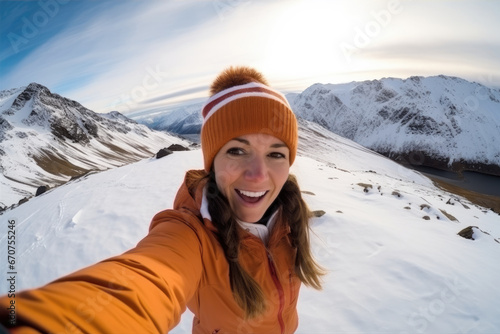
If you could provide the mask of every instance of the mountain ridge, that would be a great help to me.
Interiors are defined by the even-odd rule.
[[[500,90],[488,87],[456,77],[440,75],[429,77],[413,76],[406,79],[386,78],[339,84],[314,84],[300,93],[290,93],[286,96],[297,116],[321,125],[331,131],[402,163],[409,165],[426,166],[461,173],[468,170],[492,175],[500,176]],[[144,115],[134,118],[139,122],[157,130],[171,131],[182,135],[196,133],[201,126],[202,121],[199,110],[203,103],[195,103],[164,114]]]
[[[62,184],[73,178],[89,172],[103,170],[136,161],[153,155],[160,149],[175,143],[187,146],[191,143],[172,135],[152,130],[147,127],[132,120],[116,111],[105,114],[98,114],[86,108],[79,103],[51,92],[47,87],[37,83],[32,83],[27,86],[0,92],[0,161],[2,196],[0,207],[5,208],[26,197],[32,196],[37,187],[42,185],[52,187]]]
[[[16,201],[0,199],[0,207],[5,208],[26,197],[32,196],[37,186],[44,185],[55,186],[92,171],[97,171],[122,165],[153,155],[155,150],[179,142],[187,146],[199,136],[202,120],[199,110],[203,103],[188,104],[173,108],[167,115],[157,111],[152,115],[145,112],[134,120],[116,111],[105,114],[98,114],[84,107],[77,102],[53,93],[46,87],[36,82],[24,87],[0,91],[0,169],[2,173],[0,181],[2,187],[10,190],[2,192]],[[392,103],[406,97],[437,96],[439,101],[447,101],[448,110],[453,116],[464,112],[464,107],[457,108],[458,103],[449,96],[443,95],[442,91],[452,92],[449,87],[443,88],[442,81],[449,81],[461,85],[476,87],[461,94],[462,103],[469,102],[478,111],[484,101],[491,101],[497,107],[500,91],[455,77],[438,76],[434,77],[412,77],[405,79],[390,78],[341,84],[314,84],[301,93],[291,93],[286,95],[299,119],[309,120],[332,131],[337,125],[341,136],[351,139],[359,132],[359,128],[371,122],[368,116],[359,125],[358,114],[370,114],[362,108],[370,104],[358,96],[365,97],[377,107],[378,126],[387,120],[400,122],[392,126],[411,125],[407,128],[415,132],[432,129],[435,124],[444,124],[446,129],[437,133],[458,134],[466,132],[461,126],[468,123],[460,119],[451,119],[448,123],[432,121],[425,115],[416,115],[410,108],[423,108],[414,100]],[[491,164],[491,168],[485,162],[464,164],[459,160],[451,167],[448,160],[433,157],[421,147],[407,152],[385,150],[361,143],[366,147],[406,165],[426,165],[460,172],[472,166],[472,170],[485,172],[484,165],[494,171],[500,164]],[[151,131],[148,127],[177,133],[188,138],[191,142],[160,132]],[[424,81],[434,81],[433,85],[424,91],[414,88]],[[401,82],[406,82],[414,85],[401,94]],[[17,150],[29,157],[24,161],[20,159]],[[499,142],[500,138],[493,136],[489,143]],[[489,122],[499,129],[496,118]],[[390,137],[385,131],[377,139]],[[498,152],[488,153],[493,157],[500,156]],[[436,110],[429,102],[426,108]],[[413,135],[404,135],[411,140]],[[497,110],[489,108],[491,114]],[[422,127],[416,122],[421,121]]]
[[[321,124],[330,130],[387,156],[413,164],[421,165],[458,172],[469,170],[500,176],[500,145],[494,145],[500,142],[500,91],[456,77],[441,76],[430,77],[412,77],[405,79],[390,78],[336,85],[328,84],[314,84],[301,93],[291,96],[291,104],[298,116]]]

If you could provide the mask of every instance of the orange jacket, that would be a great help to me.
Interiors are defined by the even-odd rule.
[[[294,251],[288,238],[289,226],[278,218],[266,248],[260,239],[249,233],[243,231],[240,258],[242,265],[256,280],[262,288],[267,300],[267,310],[265,314],[246,321],[242,318],[243,313],[234,300],[229,284],[229,268],[222,249],[214,234],[215,229],[210,220],[202,217],[200,211],[204,183],[190,194],[188,187],[203,171],[191,171],[186,174],[185,181],[179,190],[174,203],[174,209],[160,212],[153,218],[149,233],[136,247],[121,255],[98,263],[57,280],[41,288],[17,293],[15,299],[17,323],[20,327],[13,329],[12,333],[105,333],[166,333],[176,325],[187,306],[194,314],[193,333],[293,333],[298,325],[296,306],[300,283],[294,272]],[[1,324],[8,325],[8,308],[11,299],[5,296],[0,299]]]

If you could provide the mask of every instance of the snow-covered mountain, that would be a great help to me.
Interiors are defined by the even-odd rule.
[[[500,297],[500,216],[461,197],[436,188],[429,179],[388,159],[352,141],[332,133],[317,124],[302,120],[299,131],[299,153],[291,171],[297,176],[306,201],[312,210],[326,212],[322,217],[313,218],[311,238],[315,256],[329,272],[325,279],[323,292],[301,287],[298,308],[300,321],[297,334],[316,333],[464,333],[488,334],[500,332],[498,305]],[[80,268],[128,250],[147,234],[150,220],[156,212],[170,207],[187,169],[203,169],[202,152],[197,150],[176,152],[161,159],[147,158],[135,163],[75,179],[4,213],[2,219],[14,221],[18,243],[16,250],[17,290],[36,287]],[[192,315],[187,311],[172,334],[191,333]],[[7,234],[0,232],[0,257],[7,258]],[[463,238],[456,234],[468,226],[474,240]],[[4,294],[11,287],[6,279],[0,281],[0,294]],[[7,261],[0,261],[0,269],[7,273]],[[90,301],[96,296],[88,295]]]
[[[297,95],[289,96],[294,110],[299,116],[322,125],[335,133],[385,155],[402,159],[410,163],[458,171],[471,170],[500,176],[500,91],[454,77],[436,76],[434,77],[412,77],[406,80],[390,78],[385,79],[344,84],[316,84]]]
[[[47,186],[52,187],[89,172],[102,170],[118,166],[154,155],[159,149],[175,143],[189,145],[189,143],[166,133],[154,131],[116,112],[105,114],[98,114],[84,107],[79,103],[52,93],[45,87],[34,82],[25,87],[0,92],[0,169],[2,173],[0,180],[1,190],[0,208],[8,207],[27,197],[33,196],[38,186]]]
[[[471,170],[500,176],[500,90],[495,89],[454,77],[444,76],[433,77],[412,77],[405,80],[392,78],[343,84],[315,84],[298,94],[293,93],[286,95],[298,117],[315,122],[342,136],[380,153],[414,165],[420,165],[455,171]],[[181,134],[199,132],[202,122],[200,114],[201,102],[172,111],[133,118],[155,129],[170,131]]]
[[[203,120],[200,111],[204,103],[203,102],[180,106],[154,114],[147,114],[132,118],[142,124],[146,125],[152,129],[170,132],[182,135],[189,135],[200,134]]]

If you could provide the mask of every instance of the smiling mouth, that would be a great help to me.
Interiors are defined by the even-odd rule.
[[[250,203],[256,203],[260,201],[267,193],[269,191],[254,192],[235,189],[237,193],[245,202]]]

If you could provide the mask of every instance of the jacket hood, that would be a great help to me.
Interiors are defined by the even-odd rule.
[[[211,220],[210,216],[208,212],[207,204],[205,200],[204,190],[208,180],[208,173],[204,170],[189,170],[186,174],[184,180],[175,197],[173,208],[175,210],[186,210],[197,216],[210,231],[217,231]]]
[[[175,197],[174,202],[173,209],[176,210],[186,209],[192,212],[197,216],[201,217],[200,210],[201,205],[203,197],[203,189],[208,180],[208,173],[203,170],[189,170],[186,174],[184,180]]]

